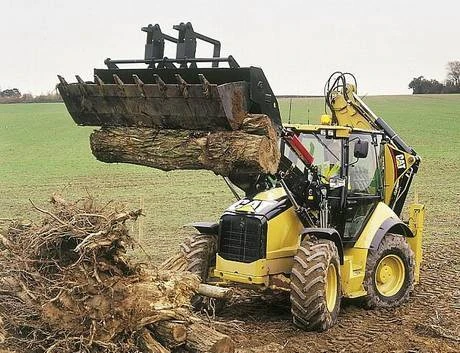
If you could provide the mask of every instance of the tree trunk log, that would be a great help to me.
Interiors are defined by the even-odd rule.
[[[258,115],[244,120],[239,131],[217,131],[213,132],[186,130],[158,130],[150,128],[118,127],[106,127],[92,133],[90,139],[92,152],[98,160],[109,163],[129,163],[147,166],[163,170],[188,169],[207,169],[226,177],[231,173],[273,173],[277,171],[280,155],[277,143],[276,133],[270,121],[266,116]]]
[[[166,347],[170,348],[174,348],[183,344],[184,344],[187,338],[187,329],[185,325],[181,323],[177,323],[169,321],[162,321],[154,324],[155,331],[158,338]]]
[[[152,334],[147,329],[143,329],[141,333],[139,338],[140,340],[140,344],[143,348],[143,352],[150,353],[170,353],[170,350],[166,348],[153,338]]]
[[[225,353],[233,353],[235,349],[234,343],[230,337],[215,330],[202,323],[195,323],[187,327],[187,336],[186,347],[191,350],[195,352]]]
[[[261,346],[248,348],[239,349],[238,348],[237,353],[281,353],[285,350],[284,347],[276,343],[269,343],[269,344]]]
[[[277,140],[277,134],[270,119],[266,115],[262,114],[247,114],[242,121],[240,128],[244,132],[257,135],[266,136],[275,141]]]
[[[204,296],[220,299],[228,299],[232,296],[233,292],[234,291],[230,288],[224,288],[206,284],[200,284],[198,288],[198,293]]]

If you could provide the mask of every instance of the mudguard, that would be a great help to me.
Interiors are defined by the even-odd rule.
[[[414,237],[414,235],[408,226],[400,220],[392,218],[387,218],[382,224],[377,231],[370,245],[369,250],[376,250],[381,242],[385,234],[389,233],[398,234],[405,237]]]
[[[208,222],[196,222],[189,225],[193,227],[197,230],[202,234],[214,235],[218,235],[219,224],[218,223]]]
[[[339,234],[336,229],[330,228],[304,228],[301,233],[301,239],[303,239],[307,234],[312,235],[320,239],[325,239],[333,241],[336,246],[338,250],[340,260],[340,264],[343,265],[344,261],[344,255],[343,246],[341,238]]]

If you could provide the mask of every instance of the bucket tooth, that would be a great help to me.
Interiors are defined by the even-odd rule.
[[[167,85],[165,83],[158,74],[154,74],[153,76],[156,83],[158,84],[160,93],[161,93],[164,98],[167,98],[167,94],[166,93],[167,89]]]
[[[135,74],[132,75],[134,82],[135,82],[140,93],[142,97],[144,97],[146,96],[144,88],[144,82]]]
[[[75,75],[76,79],[79,84],[85,84],[85,82],[79,75]]]
[[[143,81],[137,76],[139,75],[133,74],[132,76],[134,81],[137,85],[142,86],[144,85]]]
[[[124,84],[123,82],[118,75],[114,74],[113,73],[113,78],[115,83],[119,86],[123,86]]]
[[[126,95],[124,82],[122,81],[118,75],[114,74],[113,73],[113,78],[115,83],[118,87],[121,92],[123,92],[124,95]]]
[[[79,75],[75,75],[76,79],[78,83],[78,88],[80,91],[82,96],[85,97],[87,96],[86,84],[83,80]]]
[[[198,74],[199,80],[200,80],[202,84],[202,88],[203,94],[206,98],[211,98],[211,85],[210,83],[203,74]]]
[[[104,85],[104,83],[101,78],[97,75],[94,75],[94,81],[97,85],[102,86]]]
[[[188,84],[179,74],[176,74],[174,75],[178,83],[180,92],[185,97],[183,98],[187,98],[189,97],[188,88],[189,85]]]
[[[68,85],[67,81],[64,79],[65,78],[59,75],[57,75],[57,76],[59,80],[62,85]]]

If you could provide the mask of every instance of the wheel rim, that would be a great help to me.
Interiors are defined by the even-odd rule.
[[[337,274],[337,270],[334,264],[330,263],[327,269],[326,282],[326,303],[328,311],[331,312],[333,311],[336,305],[337,299],[337,289],[338,283]]]
[[[379,293],[384,296],[390,297],[398,293],[401,289],[403,285],[405,277],[405,268],[404,264],[402,260],[398,255],[390,254],[381,259],[377,267],[375,274],[375,279],[376,287]]]

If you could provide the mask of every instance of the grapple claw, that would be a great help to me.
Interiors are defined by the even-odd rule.
[[[60,82],[57,87],[72,117],[77,124],[88,126],[126,126],[209,131],[238,129],[247,113],[260,113],[269,116],[277,129],[281,132],[281,120],[276,99],[261,69],[254,67],[241,68],[232,57],[220,57],[220,42],[194,32],[190,23],[185,26],[174,27],[179,31],[179,36],[175,38],[162,33],[159,26],[148,26],[142,30],[148,33],[144,59],[126,60],[105,59],[107,69],[94,69],[94,82],[85,82],[77,75],[77,82],[68,84],[62,76],[58,76]],[[196,40],[206,41],[214,46],[213,56],[209,58],[196,58]],[[176,58],[168,58],[164,56],[165,41],[176,44]],[[145,68],[120,68],[126,64],[145,64]],[[229,67],[219,67],[219,63],[227,63]],[[207,63],[209,67],[200,67]]]
[[[102,86],[104,85],[104,82],[102,81],[98,75],[94,75],[94,80],[97,85]]]
[[[202,84],[202,87],[203,93],[206,98],[210,98],[211,96],[211,85],[204,75],[202,74],[198,74],[199,79]]]
[[[122,86],[124,85],[124,83],[120,78],[118,75],[114,74],[113,77],[114,81],[117,85]]]
[[[178,74],[174,74],[175,78],[178,83],[180,92],[184,97],[185,98],[189,98],[188,88],[189,84]]]
[[[141,96],[145,98],[146,94],[145,90],[144,89],[144,84],[142,80],[135,74],[132,75],[134,81],[136,84]]]
[[[144,84],[143,82],[137,75],[133,74],[132,76],[135,83],[139,86],[143,86]]]
[[[64,85],[68,85],[68,84],[64,78],[65,77],[63,77],[59,75],[57,75],[58,78],[60,82],[60,84]]]

